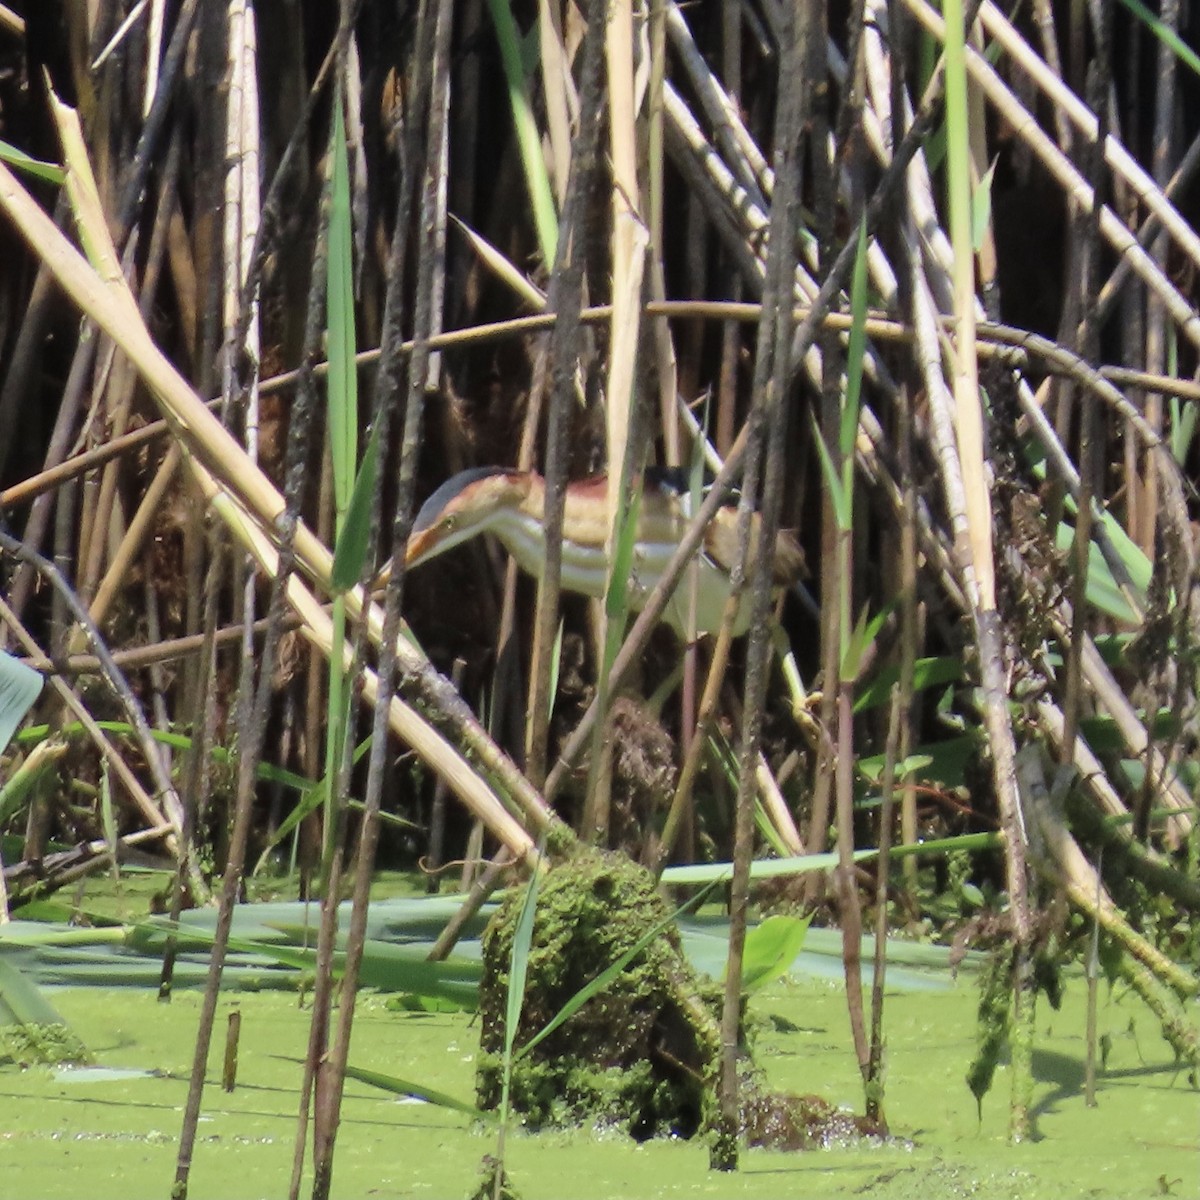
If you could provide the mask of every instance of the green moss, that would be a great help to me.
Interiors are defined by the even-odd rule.
[[[721,990],[699,979],[682,956],[677,930],[670,924],[664,933],[631,961],[628,970],[513,1066],[509,1103],[532,1129],[594,1123],[621,1127],[640,1140],[662,1133],[686,1137],[702,1131],[710,1137],[716,1162],[729,1162],[729,1136],[742,1137],[749,1146],[794,1150],[850,1141],[874,1130],[816,1096],[772,1092],[746,1052],[739,1060],[740,1115],[736,1131],[718,1129],[716,1094],[720,1048],[718,1021]],[[649,874],[624,856],[588,850],[550,872],[540,886],[529,960],[527,990],[515,1043],[519,1052],[580,990],[670,915]],[[524,900],[524,893],[512,896],[494,918],[483,938],[484,976],[481,988],[482,1045],[477,1067],[477,1101],[482,1109],[499,1107],[503,1080],[504,1021],[513,939]]]
[[[707,1124],[720,1047],[714,1010],[682,954],[677,931],[670,927],[632,961],[622,975],[515,1065],[511,1086],[511,1104],[533,1126],[569,1124],[589,1120],[618,1124],[639,1138],[661,1133],[692,1134]],[[648,873],[624,857],[587,850],[551,870],[540,886],[525,999],[515,1045],[520,1048],[545,1026],[573,996],[670,913]],[[482,1038],[476,1085],[481,1108],[499,1105],[509,965],[522,896],[513,896],[495,916],[483,939],[484,978],[481,987]]]
[[[545,854],[550,862],[568,861],[581,849],[581,844],[572,829],[564,821],[553,821],[545,831]]]
[[[92,1059],[86,1047],[66,1025],[59,1023],[24,1022],[11,1024],[0,1028],[0,1055],[23,1066],[90,1063]]]
[[[1010,947],[1002,947],[991,955],[979,979],[980,995],[977,1020],[977,1052],[967,1071],[966,1082],[981,1109],[983,1098],[990,1089],[994,1075],[1010,1031],[1012,1010],[1012,952]]]

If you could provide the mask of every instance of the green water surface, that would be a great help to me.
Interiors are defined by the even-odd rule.
[[[948,991],[897,994],[888,998],[887,1112],[897,1143],[793,1153],[750,1151],[737,1174],[711,1174],[705,1144],[662,1141],[639,1145],[620,1133],[589,1131],[512,1136],[509,1143],[510,1174],[524,1200],[663,1197],[878,1197],[949,1198],[1200,1197],[1200,1096],[1173,1062],[1149,1015],[1132,996],[1106,998],[1100,1023],[1113,1039],[1094,1110],[1083,1102],[1083,986],[1073,979],[1062,1012],[1038,1009],[1036,1139],[1014,1148],[1006,1139],[1008,1077],[1002,1068],[980,1118],[963,1078],[974,1044],[975,988],[965,979]],[[168,1006],[143,990],[63,989],[52,1000],[105,1067],[152,1070],[152,1076],[0,1068],[0,1194],[14,1197],[113,1200],[169,1195],[199,1004],[197,992],[180,992]],[[287,1195],[301,1067],[309,1023],[294,994],[222,995],[218,1031],[234,1007],[242,1012],[240,1071],[236,1092],[225,1094],[219,1086],[222,1047],[214,1045],[191,1183],[194,1200]],[[466,1197],[476,1182],[480,1158],[494,1150],[495,1137],[456,1113],[388,1096],[352,1081],[347,1086],[334,1175],[336,1197]],[[755,998],[755,1054],[774,1086],[862,1109],[841,986],[831,982],[787,980]],[[365,995],[356,1020],[352,1062],[426,1083],[470,1102],[478,1031],[468,1014],[417,1015],[389,1011],[382,996]]]

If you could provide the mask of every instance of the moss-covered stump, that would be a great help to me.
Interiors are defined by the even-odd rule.
[[[593,998],[513,1068],[509,1103],[534,1127],[595,1120],[620,1125],[640,1139],[666,1132],[688,1137],[707,1124],[713,1102],[719,1052],[719,1034],[711,996],[706,1001],[696,974],[683,957],[677,930],[669,925],[608,988]],[[570,861],[551,870],[540,883],[524,1003],[515,1043],[518,1049],[546,1026],[568,1000],[670,914],[647,872],[621,855],[580,850]],[[513,895],[494,917],[483,937],[484,972],[481,987],[482,1046],[477,1076],[478,1102],[485,1110],[498,1107],[501,1095],[504,1024],[513,939],[524,898]]]

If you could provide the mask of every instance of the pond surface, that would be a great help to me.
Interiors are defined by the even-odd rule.
[[[1113,1039],[1095,1110],[1083,1105],[1083,983],[1071,978],[1062,1012],[1038,1006],[1036,1140],[1013,1148],[1006,1141],[1008,1076],[1002,1067],[980,1117],[963,1078],[974,1044],[975,985],[966,977],[950,990],[900,993],[888,998],[887,1111],[897,1143],[800,1153],[748,1152],[738,1174],[711,1174],[705,1144],[664,1141],[638,1145],[620,1133],[588,1131],[513,1136],[509,1144],[509,1173],[524,1200],[678,1197],[974,1197],[986,1200],[1200,1196],[1200,1096],[1175,1067],[1148,1011],[1131,995],[1103,997],[1100,1025]],[[185,991],[163,1006],[149,990],[56,990],[52,1001],[108,1071],[61,1074],[51,1069],[0,1068],[0,1167],[6,1196],[100,1200],[169,1195],[200,995]],[[309,1020],[293,994],[223,994],[191,1184],[192,1198],[283,1197],[290,1173],[300,1067]],[[333,1189],[339,1200],[374,1197],[464,1198],[474,1188],[481,1156],[495,1150],[494,1134],[473,1129],[466,1117],[413,1101],[400,1101],[351,1080],[347,1085]],[[836,983],[808,979],[778,983],[753,999],[755,1054],[774,1086],[862,1108],[842,990]],[[469,1014],[412,1014],[389,1011],[383,997],[367,994],[361,1001],[351,1062],[428,1084],[470,1102],[478,1031]],[[225,1018],[236,1007],[243,1014],[238,1090],[226,1095],[219,1084]]]

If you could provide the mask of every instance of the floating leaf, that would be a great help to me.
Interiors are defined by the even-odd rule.
[[[747,992],[756,991],[780,977],[788,971],[802,947],[812,919],[811,915],[803,918],[776,914],[768,917],[746,934],[742,968],[742,991]]]

